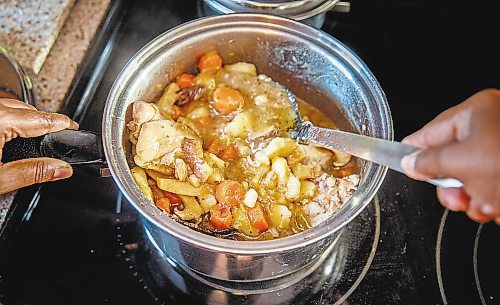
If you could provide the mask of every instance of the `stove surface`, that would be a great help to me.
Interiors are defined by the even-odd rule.
[[[500,304],[498,277],[500,273],[500,228],[493,223],[478,225],[461,214],[444,210],[437,201],[434,187],[390,171],[376,197],[366,210],[345,228],[333,246],[315,266],[281,280],[253,286],[236,286],[211,281],[183,270],[156,250],[147,240],[148,234],[140,224],[138,214],[119,192],[111,178],[97,178],[87,170],[76,169],[71,179],[22,190],[16,199],[16,207],[0,240],[0,301],[5,304],[371,304]],[[458,103],[480,89],[500,86],[500,51],[492,39],[495,31],[493,8],[483,7],[479,10],[470,10],[451,1],[395,1],[351,1],[351,12],[346,14],[329,12],[322,29],[344,43],[358,54],[377,77],[388,98],[398,140],[416,130],[443,110]],[[114,79],[130,57],[151,39],[174,26],[197,17],[195,0],[131,1],[115,1],[64,110],[79,121],[81,128],[98,132],[105,100]]]

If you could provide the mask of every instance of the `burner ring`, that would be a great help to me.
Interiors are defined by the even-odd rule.
[[[484,224],[480,224],[477,230],[475,238],[473,253],[473,262],[474,274],[475,282],[479,296],[483,305],[487,305],[481,288],[481,284],[479,279],[478,266],[477,262],[478,250],[479,240],[483,227]]]
[[[441,254],[441,246],[444,228],[447,216],[448,216],[449,210],[447,209],[446,208],[441,218],[438,230],[438,232],[436,244],[435,256],[436,266],[436,277],[437,275],[439,289],[443,303],[445,305],[449,304],[448,303],[445,293],[443,280],[442,278],[440,252]]]
[[[445,209],[441,218],[438,230],[435,250],[436,274],[441,297],[443,305],[459,303],[488,305],[496,301],[500,295],[496,279],[499,271],[498,252],[499,248],[492,246],[498,243],[500,235],[500,230],[494,223],[478,224],[470,220],[462,213],[452,213]],[[482,249],[487,251],[479,251],[480,244]]]
[[[375,195],[372,207],[366,211],[365,215],[360,215],[356,223],[349,224],[346,228],[350,228],[337,237],[342,241],[334,241],[333,245],[311,266],[303,270],[299,273],[263,283],[240,283],[239,287],[230,282],[220,281],[215,281],[181,268],[173,261],[163,258],[163,265],[157,265],[157,259],[161,259],[157,250],[152,243],[146,242],[147,232],[139,236],[129,236],[121,230],[117,231],[124,259],[130,265],[131,273],[155,300],[185,298],[194,292],[194,297],[200,293],[208,297],[204,300],[209,304],[214,301],[218,301],[230,300],[232,304],[247,304],[249,300],[264,298],[278,295],[291,297],[289,301],[295,304],[297,300],[305,298],[306,304],[311,297],[316,301],[320,299],[320,304],[342,304],[348,299],[361,283],[370,268],[377,250],[381,231],[380,225],[381,213],[379,198]],[[118,200],[116,210],[117,214],[122,214],[117,220],[117,229],[121,225],[119,219],[130,219],[128,209],[122,210],[122,203]],[[129,239],[133,237],[133,248],[123,244],[124,239]],[[350,242],[352,238],[359,238],[354,244]],[[136,230],[132,228],[131,233],[135,234]],[[367,236],[360,240],[359,236]],[[338,243],[339,248],[334,247]]]

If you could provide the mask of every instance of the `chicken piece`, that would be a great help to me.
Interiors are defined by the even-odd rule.
[[[324,174],[314,180],[318,185],[318,191],[315,197],[310,201],[304,205],[303,210],[308,217],[312,226],[315,226],[327,219],[337,211],[344,203],[348,201],[353,194],[357,189],[360,179],[359,175],[355,174],[342,178],[336,178],[328,175],[328,174]]]
[[[174,175],[174,168],[170,167],[167,166],[162,164],[149,162],[146,163],[141,160],[136,154],[134,157],[134,161],[136,165],[146,170],[153,171],[164,175],[168,177],[173,177]]]
[[[278,136],[279,132],[279,130],[274,126],[269,126],[257,132],[254,132],[249,136],[250,140],[251,149],[255,152],[255,151],[260,150],[267,146],[272,139]]]
[[[132,116],[133,120],[137,122],[139,126],[147,122],[158,120],[162,119],[162,117],[157,106],[154,104],[141,101],[133,103],[133,109]]]
[[[327,149],[319,147],[312,145],[301,145],[300,146],[303,150],[306,156],[304,160],[307,165],[320,165],[324,169],[328,168],[328,165],[331,164],[332,160],[334,156],[333,152]]]
[[[182,143],[182,150],[184,153],[186,162],[189,166],[192,171],[201,181],[201,182],[205,182],[212,173],[213,169],[203,160],[203,152],[201,143],[192,139],[186,139]]]
[[[136,155],[134,159],[138,158],[139,163],[146,163],[155,161],[158,163],[166,165],[171,165],[174,161],[176,152],[180,152],[182,144],[185,138],[194,139],[198,139],[194,132],[186,127],[170,120],[155,120],[143,124],[140,130],[136,147]]]
[[[132,120],[127,125],[128,129],[131,131],[129,136],[132,143],[136,144],[141,127],[144,123],[152,121],[159,120],[163,118],[160,113],[159,110],[155,104],[139,101],[132,104]]]
[[[337,167],[342,167],[346,165],[349,163],[352,157],[351,155],[346,153],[334,150],[333,150],[335,157],[333,163],[334,166]]]
[[[360,181],[360,176],[356,174],[353,174],[343,178],[340,178],[338,190],[339,198],[340,196],[341,201],[345,203],[353,194],[355,190],[356,191]]]
[[[192,120],[189,120],[183,117],[179,117],[177,120],[177,123],[188,129],[190,129],[193,133],[197,135],[197,137],[201,139],[201,131]]]

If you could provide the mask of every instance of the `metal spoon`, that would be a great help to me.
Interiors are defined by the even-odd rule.
[[[391,169],[399,172],[404,173],[401,164],[402,158],[407,155],[419,150],[419,148],[397,142],[342,131],[314,126],[312,123],[303,119],[300,114],[297,101],[294,95],[287,89],[283,88],[288,95],[295,114],[295,122],[289,131],[290,136],[300,142],[314,144],[329,149],[335,149],[378,164],[386,166]],[[431,179],[426,181],[434,185],[447,188],[453,187],[454,188],[463,187],[462,182],[452,178],[444,178],[440,179]]]

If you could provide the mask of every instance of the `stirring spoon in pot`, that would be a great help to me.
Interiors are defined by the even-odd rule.
[[[300,114],[297,101],[294,95],[284,87],[285,92],[287,93],[295,115],[295,120],[294,124],[289,131],[290,136],[300,142],[305,143],[309,143],[329,149],[338,150],[369,161],[386,166],[391,169],[399,172],[404,173],[401,164],[402,158],[407,155],[419,150],[419,148],[397,142],[331,129],[314,126],[312,123],[303,119]],[[452,178],[445,178],[441,179],[431,179],[426,181],[434,185],[447,188],[454,187],[454,188],[463,187],[461,182]]]

